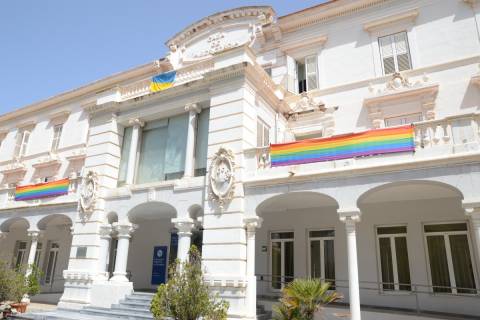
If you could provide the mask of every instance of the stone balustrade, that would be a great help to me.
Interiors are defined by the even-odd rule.
[[[416,161],[439,158],[448,158],[457,155],[466,155],[480,153],[480,114],[473,113],[471,114],[458,115],[439,119],[431,120],[414,123],[414,134],[415,152],[411,152],[387,154],[363,157],[351,159],[347,159],[292,166],[271,168],[270,147],[262,147],[245,150],[245,155],[247,171],[249,177],[262,176],[266,176],[284,173],[301,172],[317,171],[320,170],[326,172],[340,168],[351,167],[350,169],[380,166],[391,164],[404,163],[411,161]]]

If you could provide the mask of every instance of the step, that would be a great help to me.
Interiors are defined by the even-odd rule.
[[[123,299],[122,301],[121,299],[117,305],[121,305],[133,307],[133,308],[142,307],[150,308],[151,301],[148,302],[132,300],[127,300]]]
[[[135,292],[131,295],[138,296],[147,296],[153,298],[153,296],[156,294],[152,292]]]
[[[135,313],[150,315],[151,314],[149,308],[133,307],[122,305],[112,305],[111,310],[116,311],[123,311],[121,312],[128,311]]]
[[[101,316],[113,318],[132,319],[153,319],[153,315],[151,314],[147,314],[141,313],[141,314],[128,311],[118,311],[110,309],[93,307],[86,307],[79,312],[82,314],[92,315],[95,316]]]
[[[145,301],[149,303],[150,303],[153,297],[153,296],[140,295],[136,295],[132,294],[134,295],[129,295],[125,297],[125,300]]]

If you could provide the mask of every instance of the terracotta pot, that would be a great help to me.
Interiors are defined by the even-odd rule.
[[[10,316],[11,316],[12,312],[10,311],[5,311],[1,312],[3,313],[3,319],[5,319]]]
[[[28,304],[24,302],[21,302],[17,303],[13,303],[12,302],[11,307],[16,309],[17,312],[21,313],[25,313],[27,308],[27,306]]]

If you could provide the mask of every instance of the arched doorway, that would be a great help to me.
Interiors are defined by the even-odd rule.
[[[127,271],[127,276],[132,283],[135,291],[151,291],[155,290],[159,284],[165,282],[167,277],[168,266],[176,256],[177,245],[174,226],[171,221],[177,214],[175,208],[169,204],[162,202],[149,202],[138,205],[128,212],[128,218],[131,223],[135,225],[135,229],[131,236],[128,256]],[[158,258],[164,259],[161,265],[158,264]]]
[[[22,266],[26,264],[28,259],[30,241],[28,235],[28,230],[30,226],[29,222],[24,218],[18,217],[14,217],[5,221],[1,224],[0,229],[2,232],[2,239],[0,243],[1,252],[0,255],[0,259],[2,260],[13,268]]]
[[[289,282],[298,277],[314,277],[331,282],[334,286],[336,275],[346,273],[342,265],[346,265],[346,259],[334,253],[345,245],[344,227],[339,220],[337,213],[338,204],[336,200],[324,194],[312,192],[294,192],[274,196],[264,201],[257,206],[256,212],[263,220],[261,228],[256,232],[256,270],[258,283],[257,294],[271,296],[279,295],[282,288]]]

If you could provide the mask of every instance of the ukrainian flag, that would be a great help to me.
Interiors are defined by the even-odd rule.
[[[164,90],[168,88],[172,87],[176,77],[176,71],[171,71],[169,72],[163,73],[153,77],[151,82],[150,84],[150,88],[151,92],[155,92]]]

